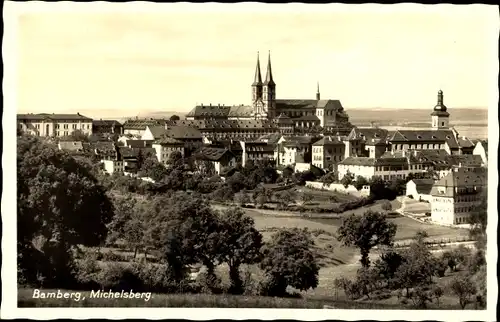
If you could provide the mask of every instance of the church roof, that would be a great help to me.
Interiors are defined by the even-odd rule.
[[[279,111],[279,109],[314,109],[318,108],[331,109],[342,111],[343,107],[339,100],[325,100],[303,99],[276,99],[276,107]]]

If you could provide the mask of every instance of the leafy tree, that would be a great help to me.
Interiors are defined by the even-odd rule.
[[[458,296],[459,302],[462,309],[465,309],[466,305],[471,302],[472,296],[476,294],[476,288],[471,281],[469,277],[462,275],[463,276],[458,275],[450,283],[448,287],[454,294]]]
[[[285,295],[287,286],[293,287],[299,290],[307,290],[310,288],[315,288],[318,284],[318,276],[319,268],[315,254],[312,249],[315,244],[308,231],[295,228],[291,229],[283,229],[274,234],[269,242],[265,244],[262,250],[263,255],[263,259],[260,265],[261,269],[264,270],[267,280],[265,287],[267,295],[276,296],[281,296]]]
[[[241,192],[236,193],[234,198],[236,203],[237,203],[241,206],[245,206],[247,204],[251,202],[250,197],[246,190],[239,191]]]
[[[393,250],[389,250],[381,254],[380,258],[375,261],[374,265],[380,275],[384,277],[388,281],[393,279],[398,269],[405,260],[403,256],[397,252]]]
[[[433,302],[432,301],[433,294],[429,291],[425,290],[422,286],[419,286],[415,288],[410,297],[411,298],[413,302],[415,307],[421,309],[426,309],[429,303]]]
[[[359,248],[361,253],[361,265],[367,268],[370,264],[368,256],[371,249],[378,245],[383,245],[392,246],[397,227],[394,223],[389,222],[384,214],[368,210],[361,216],[352,214],[352,215],[344,219],[337,232],[338,240],[343,242],[347,246],[355,246]]]
[[[227,179],[227,185],[232,189],[233,193],[237,193],[238,192],[246,187],[245,183],[246,179],[242,173],[241,172],[237,172]]]
[[[169,158],[166,163],[169,167],[176,168],[183,167],[184,163],[182,153],[178,151],[175,151],[170,154]]]
[[[435,298],[438,306],[440,305],[440,299],[444,294],[444,290],[439,286],[437,285],[433,287],[431,291],[432,296]]]
[[[386,213],[392,210],[392,203],[391,205],[390,201],[387,200],[383,202],[381,206],[382,210],[384,210]]]
[[[243,293],[242,284],[239,268],[241,264],[253,264],[258,262],[261,258],[260,250],[262,246],[262,236],[255,228],[253,219],[245,215],[241,209],[237,208],[233,208],[222,212],[219,216],[219,226],[220,224],[219,234],[221,238],[219,242],[221,246],[218,249],[218,261],[222,263],[227,263],[229,267],[229,274],[231,281],[231,285],[229,292],[235,294],[239,294]]]
[[[176,121],[180,120],[180,117],[179,116],[174,114],[175,115],[170,116],[170,120],[172,121]]]
[[[354,175],[347,171],[347,172],[341,180],[341,182],[345,188],[346,188],[353,183],[354,179]]]
[[[81,130],[77,129],[77,130],[72,131],[70,135],[63,137],[62,140],[71,141],[75,141],[88,142],[90,137]]]
[[[332,171],[325,174],[325,175],[320,178],[320,180],[323,184],[323,186],[326,186],[331,184],[337,182],[338,179],[337,178],[338,174],[336,172]]]
[[[283,178],[287,179],[291,179],[293,176],[294,172],[292,168],[290,167],[285,167],[282,172],[282,174]]]
[[[309,193],[305,192],[303,192],[299,194],[299,199],[302,205],[306,205],[306,204],[314,199],[313,195]]]
[[[432,281],[432,277],[435,273],[437,261],[428,248],[424,239],[426,235],[425,232],[418,232],[413,241],[408,248],[403,251],[404,260],[396,272],[394,280],[398,286],[406,289],[407,298],[411,296],[409,290],[412,287],[430,284]]]
[[[481,200],[480,204],[472,208],[471,214],[469,218],[469,223],[471,227],[469,232],[470,236],[476,240],[477,248],[484,249],[486,246],[486,239],[487,215],[487,190],[484,190],[481,195]]]
[[[111,219],[114,213],[113,205],[102,187],[89,169],[64,152],[58,151],[55,147],[42,142],[38,137],[18,137],[17,154],[17,198],[18,214],[17,221],[18,259],[21,270],[27,274],[27,278],[32,279],[38,269],[45,270],[46,281],[51,283],[55,286],[68,285],[71,276],[72,254],[70,250],[77,245],[98,246],[105,240],[107,233],[106,225]],[[34,243],[36,239],[43,240],[42,245],[35,247]],[[41,252],[45,255],[39,259],[34,259],[34,255]]]
[[[355,182],[354,180],[354,185],[357,190],[363,189],[362,188],[362,187],[369,184],[368,180],[365,177],[361,176],[357,176]]]

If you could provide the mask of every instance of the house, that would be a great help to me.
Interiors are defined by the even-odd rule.
[[[423,200],[430,202],[432,198],[431,193],[432,188],[434,184],[434,179],[411,179],[406,185],[406,196],[410,197],[410,195],[413,199],[422,201]]]
[[[437,223],[450,225],[467,224],[474,207],[480,204],[487,187],[487,176],[486,169],[482,168],[461,168],[455,167],[452,171],[434,183],[431,192],[432,197],[431,202],[431,220]]]
[[[59,150],[60,150],[72,153],[80,153],[84,152],[84,148],[82,142],[80,141],[59,141],[58,146]]]
[[[475,145],[470,139],[464,136],[457,138],[457,140],[460,150],[460,154],[473,154],[473,152]]]
[[[117,148],[114,142],[106,141],[100,141],[98,142],[90,143],[91,148],[96,155],[97,155],[100,160],[116,160],[118,159],[118,155]]]
[[[115,173],[123,173],[124,171],[124,162],[120,160],[102,160],[101,162],[103,163],[104,169],[107,173],[111,175]]]
[[[138,170],[137,157],[137,156],[136,152],[132,149],[128,147],[127,147],[119,146],[121,147],[117,147],[118,156],[118,160],[122,161],[123,163],[123,172],[126,174],[136,174]]]
[[[141,137],[145,132],[147,127],[150,126],[165,126],[166,121],[164,120],[148,119],[141,119],[135,118],[137,119],[130,119],[125,121],[123,125],[123,134],[135,135]]]
[[[169,160],[172,153],[179,152],[183,158],[185,154],[184,147],[184,142],[173,138],[168,137],[164,137],[157,140],[152,144],[152,148],[156,151],[156,155],[159,162],[165,165],[167,164]]]
[[[312,161],[312,143],[319,139],[318,137],[307,135],[302,136],[283,136],[279,139],[275,145],[275,149],[274,158],[276,159],[277,165],[282,165],[286,166],[295,164],[299,156],[304,161],[298,161],[309,163]]]
[[[151,140],[133,139],[129,139],[125,140],[124,146],[135,149],[140,148],[151,148],[154,141],[155,140]]]
[[[336,171],[338,162],[342,161],[344,159],[345,151],[345,144],[339,136],[326,136],[312,144],[312,164],[317,167],[322,169],[326,169]]]
[[[460,154],[460,147],[458,141],[458,133],[453,129],[445,129],[435,130],[429,129],[415,130],[398,130],[389,138],[390,148],[392,151],[413,150],[437,150],[442,149],[446,150],[448,154]]]
[[[73,114],[56,114],[54,113],[50,114],[46,113],[34,114],[30,113],[28,114],[17,114],[17,127],[19,131],[39,136],[48,137],[62,137],[71,135],[75,131],[77,130],[86,135],[92,135],[92,119],[88,117],[84,116],[79,113]]]
[[[219,175],[224,172],[228,168],[236,166],[236,159],[234,154],[230,150],[223,148],[203,147],[193,153],[195,161],[196,167],[200,169],[204,167],[204,162],[208,162],[214,167],[215,173]]]
[[[360,157],[367,157],[376,158],[380,154],[386,151],[388,130],[374,127],[366,128],[360,128],[354,127],[347,136],[344,141],[345,147],[345,153],[344,158],[355,156]],[[370,148],[367,151],[367,143]]]
[[[119,121],[115,120],[105,120],[102,119],[98,120],[93,120],[92,123],[92,132],[95,134],[123,134],[123,126]]]
[[[473,154],[481,156],[482,160],[486,167],[487,167],[488,163],[488,141],[486,140],[480,140],[478,141],[477,141],[473,150]]]
[[[265,142],[257,141],[249,141],[247,142],[243,141],[239,141],[242,148],[242,166],[244,167],[248,162],[250,160],[254,161],[254,162],[266,160],[274,160],[274,154],[275,150],[274,146],[269,144]]]
[[[361,176],[368,180],[375,176],[378,176],[387,181],[395,179],[405,179],[410,173],[417,177],[424,177],[428,170],[428,166],[425,160],[417,158],[415,154],[405,152],[400,154],[385,154],[378,159],[366,157],[349,157],[345,159],[338,164],[338,179],[341,180],[348,172],[352,174],[356,177]]]
[[[148,125],[144,133],[141,137],[141,139],[147,141],[151,141],[159,139],[163,137],[167,134],[167,130],[165,126],[160,125],[154,126],[150,126]]]

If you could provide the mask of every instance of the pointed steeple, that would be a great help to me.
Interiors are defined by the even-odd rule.
[[[257,63],[255,73],[254,81],[252,85],[262,85],[262,80],[260,67],[259,52],[257,54]]]
[[[272,72],[271,63],[270,52],[269,50],[268,61],[267,70],[266,74],[266,78],[264,84],[265,85],[275,85],[274,80],[273,82]]]
[[[316,100],[320,100],[320,93],[319,86],[319,82],[317,82],[317,89],[316,96]]]

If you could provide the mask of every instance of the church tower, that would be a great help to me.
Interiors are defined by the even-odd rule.
[[[271,63],[270,52],[269,52],[267,69],[266,76],[263,86],[263,95],[262,95],[264,106],[264,110],[267,114],[268,118],[272,118],[276,117],[275,113],[276,107],[276,85],[273,79],[272,72]]]
[[[444,104],[443,98],[443,94],[442,90],[439,90],[438,94],[437,103],[433,110],[431,114],[432,122],[432,130],[448,129],[449,127],[449,118],[450,114],[447,112],[447,108]]]
[[[320,95],[319,82],[317,82],[317,89],[316,96],[316,100],[320,100]]]
[[[252,103],[254,103],[261,99],[262,99],[262,92],[263,86],[261,74],[259,57],[259,53],[257,53],[257,63],[255,72],[254,81],[252,85]]]

